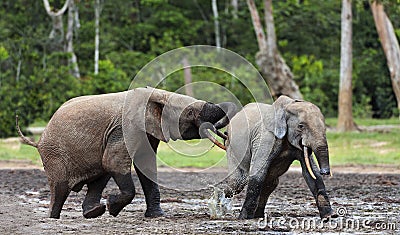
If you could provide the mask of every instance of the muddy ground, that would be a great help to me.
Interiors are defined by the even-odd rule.
[[[207,201],[213,191],[209,187],[199,190],[189,191],[188,185],[206,185],[224,177],[225,173],[223,169],[207,172],[197,172],[193,170],[174,171],[160,169],[159,177],[164,185],[161,189],[162,207],[166,213],[165,217],[152,219],[144,218],[145,202],[137,177],[133,175],[137,191],[137,195],[130,205],[123,210],[118,217],[112,217],[106,213],[102,217],[94,219],[83,219],[81,205],[84,195],[84,190],[78,193],[70,193],[59,220],[47,218],[49,199],[49,192],[45,175],[41,169],[32,169],[28,167],[16,169],[0,169],[0,234],[155,234],[215,234],[228,233],[279,234],[327,232],[332,233],[345,233],[400,234],[400,172],[393,169],[379,174],[380,169],[375,170],[373,174],[364,169],[361,173],[350,173],[358,170],[356,168],[340,173],[336,172],[335,177],[325,179],[333,207],[342,216],[322,225],[315,203],[298,169],[292,170],[282,176],[278,188],[272,195],[267,206],[268,217],[261,221],[257,219],[244,221],[235,219],[239,212],[240,207],[244,197],[243,193],[233,199],[234,212],[223,219],[213,220],[209,219],[209,210],[207,206]],[[109,193],[116,190],[116,184],[111,181],[103,194],[104,198]]]

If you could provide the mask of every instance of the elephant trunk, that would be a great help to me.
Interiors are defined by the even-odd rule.
[[[199,131],[201,138],[207,138],[212,142],[219,147],[224,150],[226,150],[226,147],[215,138],[208,130],[210,130],[219,135],[220,137],[224,138],[224,137],[220,135],[224,135],[226,139],[226,136],[217,130],[216,129],[214,125],[213,125],[209,122],[205,122],[201,124],[199,128]]]
[[[316,145],[316,146],[312,148],[315,155],[317,159],[318,164],[320,168],[320,174],[323,175],[330,175],[330,170],[329,157],[328,146],[327,144],[323,144],[321,145]]]
[[[199,133],[202,138],[207,138],[215,144],[222,149],[226,150],[226,147],[215,138],[209,131],[210,130],[215,133],[222,138],[226,140],[227,136],[217,129],[225,127],[229,122],[232,117],[237,113],[237,107],[234,103],[230,102],[224,102],[218,104],[206,103],[201,112],[200,117],[196,125],[199,127]]]
[[[224,117],[223,117],[214,124],[215,128],[218,129],[225,127],[229,122],[232,117],[238,112],[237,107],[234,103],[230,102],[224,102],[217,104],[217,106],[222,109],[225,113]]]

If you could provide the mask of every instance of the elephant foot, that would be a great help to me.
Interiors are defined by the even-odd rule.
[[[251,219],[255,218],[254,215],[255,214],[252,214],[248,213],[246,209],[242,209],[238,217],[239,220]]]
[[[326,208],[321,208],[320,211],[320,218],[325,220],[329,221],[330,218],[337,218],[340,216],[330,207]]]
[[[100,216],[104,214],[106,210],[106,206],[102,204],[98,204],[96,205],[90,209],[86,210],[84,210],[83,215],[84,217],[88,219],[91,218],[95,218]]]
[[[331,208],[328,197],[326,195],[320,194],[317,197],[317,205],[319,210],[320,216],[321,219],[325,219],[328,220],[331,218],[337,218],[338,216],[332,208]]]
[[[132,201],[133,197],[134,196],[126,195],[109,195],[107,203],[107,208],[109,212],[109,214],[115,217],[117,216],[122,209]]]
[[[265,209],[257,209],[255,213],[254,214],[254,218],[264,218],[265,217],[264,210]]]
[[[145,217],[149,217],[152,218],[165,216],[165,214],[163,210],[159,207],[156,209],[150,209],[148,208],[145,213]]]

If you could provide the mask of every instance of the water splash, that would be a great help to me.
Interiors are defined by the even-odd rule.
[[[222,218],[227,214],[232,212],[232,207],[231,198],[226,198],[224,193],[223,190],[218,188],[219,187],[211,186],[214,189],[212,197],[208,200],[208,205],[211,219],[217,219]]]

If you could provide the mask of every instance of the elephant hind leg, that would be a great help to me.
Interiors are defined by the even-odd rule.
[[[108,197],[108,201],[107,205],[109,212],[112,216],[117,216],[122,209],[132,201],[135,195],[135,187],[132,178],[131,173],[124,174],[116,173],[111,173],[112,176],[119,188],[121,192],[120,194],[114,195],[109,195]]]
[[[95,218],[100,216],[105,213],[106,207],[105,205],[101,204],[100,203],[101,195],[103,190],[111,177],[109,174],[107,174],[87,184],[88,188],[84,201],[82,205],[83,211],[83,216],[86,218]]]
[[[50,218],[52,218],[59,219],[60,217],[61,211],[66,199],[71,191],[71,189],[70,189],[67,181],[63,181],[61,182],[50,182],[50,190],[51,194],[50,205],[50,210],[49,214]]]

